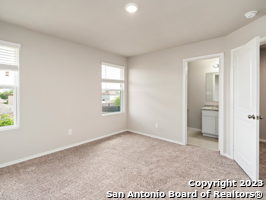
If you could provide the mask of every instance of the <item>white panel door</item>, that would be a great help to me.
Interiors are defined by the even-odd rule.
[[[248,175],[251,179],[256,180],[259,178],[259,121],[256,116],[259,116],[259,50],[260,40],[258,36],[250,41],[246,44],[236,49],[232,50],[233,77],[234,83],[233,82],[234,101],[234,119],[234,158],[236,161],[243,169]]]

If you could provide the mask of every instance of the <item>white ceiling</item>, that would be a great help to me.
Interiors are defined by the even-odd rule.
[[[125,56],[131,56],[174,46],[212,38],[222,36],[231,32],[242,26],[251,22],[243,17],[245,12],[251,10],[260,10],[259,17],[265,14],[266,6],[266,0],[131,0],[29,0],[0,0],[0,20],[23,26],[35,30],[98,48],[116,53]],[[133,2],[137,3],[139,7],[139,11],[132,15],[125,12],[124,7],[127,2]]]

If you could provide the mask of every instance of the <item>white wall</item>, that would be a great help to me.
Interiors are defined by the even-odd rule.
[[[224,88],[225,92],[225,130],[224,153],[230,156],[233,155],[231,127],[229,109],[231,104],[230,87],[230,50],[243,44],[257,35],[266,36],[266,16],[263,16],[250,24],[224,37],[172,48],[162,50],[143,55],[130,58],[128,63],[129,69],[129,108],[128,127],[134,130],[148,133],[157,136],[181,142],[183,141],[181,124],[182,122],[181,114],[182,108],[182,59],[187,58],[225,52],[225,84]],[[155,121],[159,123],[159,127],[157,130],[154,125]]]
[[[264,118],[264,119],[260,121],[260,138],[264,140],[266,140],[266,122],[265,124],[266,116],[266,48],[262,48],[260,54],[260,116],[261,114]]]
[[[182,63],[184,58],[187,58],[223,52],[224,48],[225,40],[223,37],[210,40],[191,44],[169,49],[167,49],[143,55],[130,58],[128,63],[129,71],[129,110],[128,127],[133,130],[148,133],[153,135],[180,142],[183,142],[182,133],[182,129],[181,125],[182,121],[181,115],[182,107]],[[157,121],[159,126],[156,130],[155,125]]]
[[[0,40],[4,40],[21,44],[20,65],[20,77],[21,85],[20,96],[20,113],[21,125],[19,129],[0,132],[0,164],[67,145],[102,136],[114,132],[126,129],[126,114],[122,114],[110,116],[101,117],[101,80],[100,65],[102,61],[110,62],[115,64],[126,65],[126,58],[116,55],[46,35],[28,30],[20,27],[0,22]],[[73,135],[67,135],[67,128],[73,128]]]
[[[201,130],[202,126],[201,119],[201,108],[205,105],[209,103],[210,102],[206,102],[206,73],[216,72],[220,72],[218,68],[216,69],[211,66],[215,63],[219,63],[219,58],[213,58],[211,59],[197,60],[188,63],[188,117],[188,127],[199,129]]]
[[[231,104],[230,87],[230,50],[241,45],[257,35],[266,36],[266,15],[248,25],[224,37],[162,50],[139,56],[128,58],[129,70],[129,108],[128,123],[126,114],[102,117],[101,113],[100,96],[100,62],[104,61],[122,65],[126,64],[126,58],[106,52],[32,31],[16,26],[0,22],[0,40],[4,40],[22,44],[21,53],[21,87],[20,108],[21,127],[17,130],[0,132],[0,164],[77,142],[98,137],[113,132],[123,130],[127,128],[176,141],[183,142],[181,125],[182,95],[182,59],[187,58],[225,52],[225,147],[225,153],[232,157],[232,140],[229,108]],[[67,128],[73,128],[73,136],[67,135]],[[158,123],[159,127],[155,129],[155,123]],[[75,91],[74,96],[70,93]]]

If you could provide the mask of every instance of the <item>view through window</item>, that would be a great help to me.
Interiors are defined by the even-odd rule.
[[[123,106],[124,98],[123,100],[124,94],[124,67],[111,64],[103,63],[102,64],[102,113],[105,114],[112,113],[123,112]]]
[[[18,53],[19,49],[17,45],[9,44],[0,41],[0,128],[7,127],[11,127],[17,125],[17,97],[18,77]]]

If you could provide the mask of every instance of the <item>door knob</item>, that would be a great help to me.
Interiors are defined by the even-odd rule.
[[[249,120],[250,119],[254,119],[255,120],[256,119],[255,115],[248,115]]]

